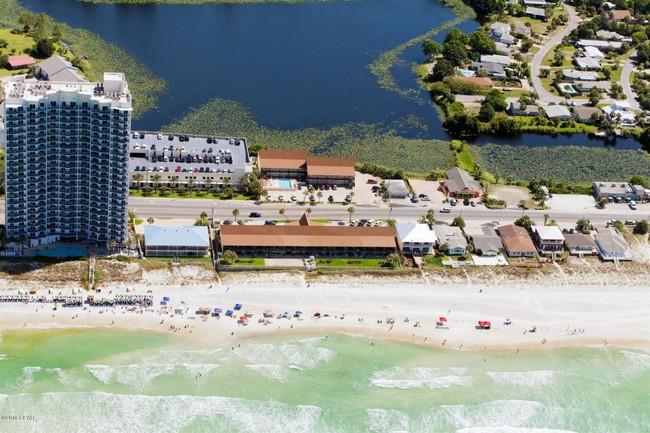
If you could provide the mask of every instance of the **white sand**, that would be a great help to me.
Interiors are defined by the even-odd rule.
[[[522,349],[567,346],[604,345],[650,348],[650,280],[645,273],[589,271],[577,273],[565,271],[519,278],[490,271],[477,274],[459,272],[443,279],[435,275],[391,278],[362,277],[348,278],[319,277],[311,283],[301,274],[228,274],[222,282],[213,281],[211,289],[204,269],[187,267],[172,278],[167,271],[144,272],[140,280],[130,285],[132,293],[143,294],[151,290],[155,298],[154,309],[141,313],[128,311],[124,308],[61,308],[54,312],[51,304],[0,304],[0,329],[75,327],[111,327],[173,333],[190,342],[203,345],[225,345],[253,336],[284,333],[315,333],[319,335],[347,333],[441,347],[466,350]],[[236,319],[211,317],[204,321],[193,313],[199,307],[231,309],[235,303],[243,303],[243,310],[255,314],[247,326],[238,325]],[[303,320],[273,318],[268,326],[257,322],[267,308],[275,313],[304,311]],[[43,283],[19,281],[5,284],[1,294],[17,294],[17,289],[37,287],[39,295],[48,293]],[[114,283],[95,297],[110,297],[116,293],[126,293],[127,283]],[[479,320],[492,321],[492,330],[476,330],[475,326]],[[438,316],[446,316],[449,329],[435,329]],[[172,298],[167,310],[161,310],[160,303],[164,295]],[[172,316],[174,308],[188,309],[187,314]],[[72,285],[53,291],[71,295]],[[317,319],[312,317],[315,312],[328,313],[330,317]],[[396,319],[393,326],[386,323],[387,317]],[[509,327],[502,323],[507,317],[513,321]],[[534,327],[538,328],[535,333],[526,332]]]

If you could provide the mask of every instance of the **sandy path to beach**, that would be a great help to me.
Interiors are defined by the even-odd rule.
[[[480,282],[472,282],[470,276],[438,281],[434,278],[332,278],[309,282],[300,274],[236,274],[219,283],[167,284],[161,276],[149,275],[130,287],[130,293],[144,294],[151,289],[156,304],[150,310],[129,312],[126,308],[63,308],[53,311],[51,305],[0,303],[0,329],[79,327],[102,327],[128,329],[143,329],[174,334],[200,345],[230,345],[252,336],[286,333],[327,335],[346,333],[459,350],[492,350],[594,345],[649,348],[650,344],[650,285],[638,279],[629,280],[625,283],[575,283],[565,275],[546,281],[509,280],[496,277]],[[200,307],[231,309],[236,302],[244,305],[241,311],[254,313],[246,326],[237,323],[237,319],[208,317],[205,321],[193,312]],[[302,318],[281,319],[273,318],[266,325],[258,322],[265,310],[270,310],[275,314],[302,310]],[[96,297],[127,293],[125,283],[106,287]],[[475,328],[478,321],[491,321],[492,330],[480,330]],[[436,329],[436,321],[443,315],[449,329]],[[170,302],[165,310],[160,305],[163,296],[170,296]],[[331,317],[313,318],[315,312],[326,313]],[[1,294],[16,294],[16,289],[6,288]],[[71,295],[71,287],[54,290]],[[172,314],[176,308],[183,309],[183,314]],[[40,288],[37,294],[47,294],[47,289]],[[506,317],[512,321],[511,326],[503,323]]]

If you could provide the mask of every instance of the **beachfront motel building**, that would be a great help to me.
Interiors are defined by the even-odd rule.
[[[83,242],[104,244],[113,238],[119,245],[125,241],[127,233],[128,172],[127,167],[127,148],[131,119],[132,99],[123,73],[105,73],[101,83],[37,81],[23,77],[6,78],[2,83],[5,96],[4,106],[6,154],[5,180],[6,190],[6,234],[9,241],[25,241],[33,247],[59,241]]]

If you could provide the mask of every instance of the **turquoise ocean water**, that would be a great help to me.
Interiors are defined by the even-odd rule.
[[[29,415],[29,420],[0,419],[0,431],[105,432],[355,432],[607,432],[650,432],[650,352],[615,348],[552,349],[515,352],[460,352],[346,336],[331,336],[327,338],[297,337],[243,341],[240,347],[191,347],[169,336],[137,332],[69,331],[5,331],[0,341],[0,416]]]

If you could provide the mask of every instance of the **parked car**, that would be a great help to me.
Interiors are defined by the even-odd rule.
[[[296,195],[292,195],[291,197],[291,201],[295,201],[293,202],[297,201],[297,197]]]
[[[265,223],[265,225],[277,225],[277,222],[272,220],[266,220]]]
[[[418,198],[414,195],[412,195],[410,199],[411,202],[414,203],[418,203]]]
[[[332,203],[333,201],[334,203],[334,197],[331,195],[329,195],[328,200],[328,202]]]
[[[450,200],[450,204],[453,206],[456,206],[458,202],[457,199],[453,198]]]
[[[452,209],[445,207],[440,210],[440,213],[450,213]]]
[[[629,203],[629,205],[630,209],[634,210],[638,209],[637,208],[636,202],[633,201]]]
[[[463,204],[466,206],[470,205],[470,200],[467,198],[466,198],[463,200]]]
[[[249,217],[253,218],[257,218],[261,217],[261,213],[259,212],[251,212],[249,215]]]
[[[233,223],[233,221],[231,220],[224,220],[223,223],[223,225],[232,225]]]
[[[473,201],[471,201],[470,204],[472,207],[476,207],[476,203]]]
[[[376,179],[371,178],[367,180],[367,183],[370,184],[378,184],[378,183],[377,179]]]
[[[336,184],[334,184],[331,186],[332,190],[337,190],[337,188],[338,188]]]
[[[420,194],[419,197],[420,200],[423,201],[431,201],[430,197],[426,194]]]

